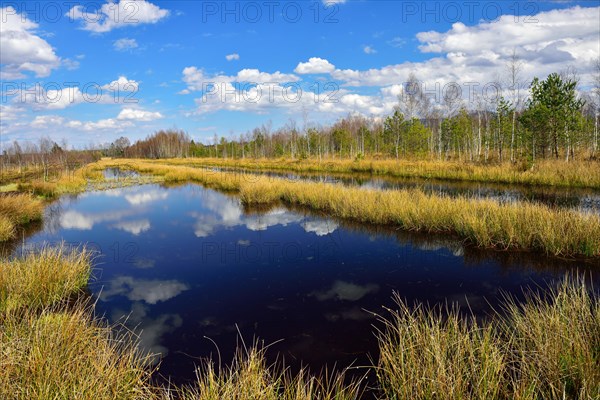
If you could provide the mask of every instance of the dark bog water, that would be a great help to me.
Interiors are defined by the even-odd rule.
[[[98,298],[97,311],[113,322],[127,320],[128,325],[141,331],[141,346],[163,356],[160,372],[177,383],[194,378],[194,364],[202,357],[216,356],[216,343],[224,362],[230,361],[241,335],[248,345],[256,337],[272,345],[267,353],[272,362],[279,353],[292,368],[304,365],[317,372],[325,366],[369,365],[369,357],[377,359],[377,347],[372,324],[378,325],[371,312],[383,313],[383,306],[393,307],[392,294],[395,290],[410,303],[417,301],[433,304],[456,302],[479,315],[485,315],[504,292],[520,295],[523,286],[539,285],[562,276],[566,270],[590,268],[582,262],[566,262],[535,255],[486,251],[463,247],[460,242],[452,238],[349,225],[302,211],[277,207],[268,211],[244,210],[235,198],[193,185],[168,188],[153,184],[65,197],[49,206],[43,228],[26,240],[25,249],[47,242],[85,243],[99,252],[97,269],[89,290]]]

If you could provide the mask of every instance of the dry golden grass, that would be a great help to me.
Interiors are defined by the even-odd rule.
[[[579,277],[567,276],[557,288],[553,288],[549,294],[529,293],[524,302],[519,304],[512,300],[508,301],[506,306],[507,318],[499,320],[500,330],[510,349],[507,359],[512,367],[512,399],[600,399],[600,302],[598,297],[590,294],[591,288]]]
[[[18,225],[23,225],[42,219],[43,207],[43,203],[27,194],[5,194],[0,196],[0,242],[8,240],[13,238]]]
[[[86,286],[91,272],[91,253],[85,250],[75,251],[64,246],[46,247],[35,253],[30,253],[21,258],[13,260],[0,260],[0,312],[8,312],[25,308],[34,309],[49,306],[63,299],[79,292]]]
[[[150,372],[145,363],[145,359],[136,348],[136,339],[129,334],[115,334],[111,328],[100,322],[92,319],[92,310],[81,305],[67,309],[56,309],[50,308],[37,312],[28,311],[17,314],[9,312],[0,316],[0,399],[77,399],[102,400],[125,399],[152,399],[152,391],[149,383]]]
[[[343,374],[335,375],[332,379],[309,376],[304,370],[295,376],[282,372],[278,372],[278,368],[274,366],[267,366],[265,359],[265,350],[253,345],[251,349],[245,350],[239,349],[236,357],[230,367],[217,370],[212,362],[207,362],[197,369],[197,380],[195,384],[176,390],[177,397],[183,400],[193,399],[212,400],[230,399],[235,400],[330,400],[354,400],[359,398],[361,392],[360,385],[356,383],[345,384]]]
[[[67,193],[78,193],[84,191],[90,181],[97,182],[104,180],[101,168],[95,165],[87,165],[74,171],[63,171],[54,179],[47,181],[37,179],[25,181],[18,184],[18,190],[22,192],[27,192],[34,195],[46,198],[52,198]]]
[[[385,329],[378,334],[380,353],[378,376],[385,393],[391,394],[390,398],[401,399],[446,399],[450,400],[467,399],[501,399],[503,379],[507,366],[507,361],[498,336],[492,326],[477,327],[474,322],[461,317],[455,309],[429,309],[419,306],[412,310],[396,296],[399,310],[391,312],[391,318],[382,320]]]
[[[514,399],[527,400],[600,399],[600,302],[597,295],[592,295],[581,277],[568,277],[546,297],[532,293],[523,305],[518,305],[513,301],[508,302],[506,315],[496,315],[492,320],[480,325],[472,321],[465,321],[455,309],[445,313],[438,309],[425,309],[421,306],[412,311],[397,296],[398,310],[391,311],[390,316],[382,320],[384,327],[378,334],[380,357],[378,375],[388,399]]]
[[[14,222],[18,224],[24,224],[35,220],[39,220],[41,217],[43,209],[43,203],[25,194],[21,194],[17,195],[8,195],[0,196],[0,214],[9,218]]]
[[[15,226],[11,219],[4,215],[0,214],[0,242],[7,241],[15,236]]]
[[[64,301],[72,295],[81,292],[88,282],[91,268],[90,252],[84,251],[69,251],[63,246],[55,248],[45,248],[38,253],[32,253],[21,259],[0,261],[0,399],[65,399],[69,398],[86,399],[147,399],[150,392],[149,378],[151,374],[146,367],[146,358],[137,351],[135,337],[125,332],[116,335],[112,328],[93,318],[92,308],[80,302],[70,306]]]
[[[539,160],[531,167],[523,167],[523,165],[507,163],[489,165],[465,162],[432,160],[364,160],[356,161],[350,160],[326,159],[321,161],[310,159],[306,160],[278,159],[238,159],[193,158],[189,159],[172,159],[160,161],[174,165],[199,166],[220,166],[224,167],[257,170],[334,173],[364,173],[403,178],[417,178],[518,184],[600,188],[600,161],[577,161],[567,162],[560,160]]]

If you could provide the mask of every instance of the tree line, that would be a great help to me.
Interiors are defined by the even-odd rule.
[[[543,80],[536,78],[528,85],[521,80],[522,63],[514,55],[507,66],[507,77],[504,82],[497,82],[502,94],[492,101],[476,96],[468,109],[461,97],[451,90],[446,91],[441,101],[435,102],[425,94],[417,77],[411,74],[392,113],[384,118],[349,115],[326,127],[312,125],[305,120],[301,126],[291,118],[282,128],[274,130],[270,121],[236,137],[215,136],[209,143],[194,142],[183,130],[160,130],[133,144],[125,136],[97,150],[102,156],[140,158],[210,157],[235,158],[286,157],[297,158],[361,158],[366,156],[376,158],[432,158],[471,161],[534,161],[541,158],[597,158],[599,150],[600,96],[600,60],[597,62],[594,86],[587,92],[580,90],[578,74],[572,69],[559,73],[552,73]],[[46,156],[37,158],[45,165],[52,154],[62,154],[62,147],[46,139],[39,143],[38,153]],[[22,150],[17,142],[4,151],[3,162],[11,161],[20,163],[25,154],[33,154],[36,149]]]
[[[214,137],[211,144],[191,144],[189,150],[191,156],[236,158],[257,157],[328,158],[359,158],[365,156],[388,158],[422,157],[476,161],[533,160],[552,157],[569,160],[575,157],[597,157],[599,144],[600,94],[600,64],[598,68],[598,79],[593,90],[584,94],[578,90],[578,79],[573,71],[551,74],[544,80],[535,78],[528,87],[529,95],[525,98],[526,87],[518,80],[519,64],[512,64],[510,68],[513,78],[500,97],[491,103],[477,97],[470,109],[450,90],[443,98],[441,104],[435,104],[424,94],[416,77],[412,75],[404,87],[404,91],[392,114],[384,118],[369,118],[358,115],[351,115],[341,119],[329,127],[317,127],[304,124],[301,128],[293,119],[278,130],[272,131],[270,122],[236,138]]]

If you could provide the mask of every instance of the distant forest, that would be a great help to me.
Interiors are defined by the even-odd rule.
[[[186,132],[175,130],[160,130],[133,144],[124,136],[94,152],[95,159],[100,156],[139,158],[211,157],[232,158],[290,157],[298,159],[307,158],[426,158],[489,162],[516,161],[534,161],[541,158],[571,159],[578,158],[597,158],[599,151],[600,91],[600,61],[595,86],[588,93],[578,89],[579,82],[576,74],[572,72],[550,74],[544,81],[536,78],[527,86],[518,81],[519,64],[512,64],[512,80],[502,92],[507,97],[499,97],[492,102],[476,98],[467,109],[462,99],[450,90],[435,104],[423,91],[416,77],[412,75],[406,84],[393,113],[383,118],[371,118],[355,115],[348,116],[327,127],[312,126],[305,122],[301,126],[293,119],[275,131],[269,122],[235,138],[215,135],[211,143],[195,143]],[[17,164],[45,155],[46,159],[61,157],[68,158],[60,145],[46,138],[24,149],[16,142],[6,148],[2,156],[2,165]]]

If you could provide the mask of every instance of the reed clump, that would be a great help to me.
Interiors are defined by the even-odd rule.
[[[412,310],[396,295],[399,309],[390,311],[390,316],[380,319],[384,327],[378,333],[380,352],[378,375],[384,391],[390,399],[517,399],[524,400],[547,399],[597,399],[600,395],[600,300],[585,284],[583,277],[567,276],[557,287],[544,294],[531,292],[524,303],[518,304],[513,300],[507,300],[505,312],[493,315],[488,321],[479,324],[474,320],[465,320],[455,308],[443,313],[441,308],[434,309],[418,306]]]
[[[27,194],[11,194],[6,194],[0,195],[0,242],[14,238],[17,226],[27,224],[31,222],[41,220],[43,211],[43,203]]]
[[[255,344],[250,349],[239,348],[232,364],[225,368],[216,368],[213,362],[207,361],[197,369],[196,383],[177,389],[177,397],[183,400],[201,399],[212,400],[228,399],[237,400],[357,400],[362,392],[359,383],[344,383],[344,374],[338,374],[331,377],[318,378],[310,375],[304,370],[293,376],[280,368],[266,365],[265,349]]]
[[[87,285],[91,272],[92,254],[84,249],[77,251],[63,245],[55,247],[45,247],[38,252],[27,253],[24,257],[11,260],[0,260],[0,312],[8,312],[21,309],[35,309],[50,306],[61,300],[79,292]]]
[[[421,305],[411,309],[396,295],[396,301],[400,309],[391,312],[391,317],[381,320],[385,328],[378,333],[380,353],[378,376],[384,392],[390,394],[392,399],[501,399],[503,379],[508,364],[502,344],[496,331],[491,325],[477,326],[474,320],[461,316],[457,309],[427,308]]]
[[[518,303],[512,299],[507,300],[505,308],[506,319],[499,319],[498,328],[511,350],[507,355],[507,359],[512,367],[510,378],[513,398],[518,399],[600,399],[600,327],[600,301],[597,293],[580,277],[567,275],[560,285],[551,289],[548,293],[529,292],[524,301]]]
[[[85,250],[70,250],[63,246],[54,248],[46,247],[39,252],[29,254],[20,259],[2,260],[0,264],[0,399],[55,399],[59,398],[98,399],[151,399],[150,372],[146,364],[146,357],[138,352],[136,337],[122,330],[118,333],[99,319],[93,318],[93,308],[84,302],[67,303],[68,298],[82,291],[87,284],[91,269],[91,254]]]
[[[0,397],[4,399],[98,399],[102,400],[123,399],[152,399],[152,388],[149,382],[150,372],[145,363],[145,358],[137,350],[135,337],[122,331],[118,335],[106,324],[93,318],[91,308],[83,305],[77,305],[69,308],[46,308],[41,311],[28,310],[18,313],[4,312],[0,318]]]

